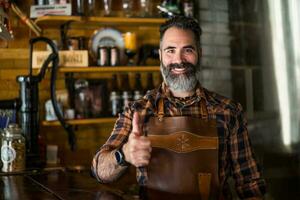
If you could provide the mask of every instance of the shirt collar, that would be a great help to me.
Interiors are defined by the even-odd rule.
[[[158,92],[155,99],[155,106],[159,105],[158,104],[158,102],[161,98],[165,98],[167,99],[173,103],[179,103],[185,105],[192,104],[196,102],[198,102],[202,99],[204,99],[206,102],[206,96],[203,88],[199,82],[196,86],[196,91],[194,95],[190,97],[182,98],[174,97],[171,92],[168,86],[163,82],[159,87],[158,90]]]

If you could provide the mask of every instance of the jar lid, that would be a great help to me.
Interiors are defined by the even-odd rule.
[[[10,136],[18,134],[21,134],[22,132],[21,128],[17,125],[19,124],[12,123],[8,125],[8,128],[5,128],[4,131],[4,135],[6,136]]]

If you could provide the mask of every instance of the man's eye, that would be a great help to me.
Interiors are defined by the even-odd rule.
[[[192,48],[188,48],[184,50],[186,51],[184,52],[188,53],[192,53],[194,50]]]
[[[170,49],[166,50],[166,53],[174,53],[176,51],[173,49]]]

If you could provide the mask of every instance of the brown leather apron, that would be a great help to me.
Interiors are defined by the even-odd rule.
[[[182,116],[174,117],[164,117],[164,107],[162,98],[159,102],[157,117],[150,118],[145,128],[151,141],[152,150],[150,163],[147,168],[147,173],[148,177],[147,184],[147,189],[180,195],[184,194],[189,195],[197,195],[201,200],[214,199],[218,199],[220,193],[218,173],[218,137],[215,120],[209,120],[205,101],[201,99],[201,112],[202,118],[198,118]]]

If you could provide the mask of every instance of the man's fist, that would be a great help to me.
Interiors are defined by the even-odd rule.
[[[138,113],[136,111],[133,116],[132,125],[132,131],[129,136],[127,143],[123,145],[123,151],[125,156],[125,160],[130,163],[136,167],[138,167],[147,166],[149,163],[151,155],[151,144],[150,139],[143,135],[142,129],[143,123],[143,122],[140,118]]]

